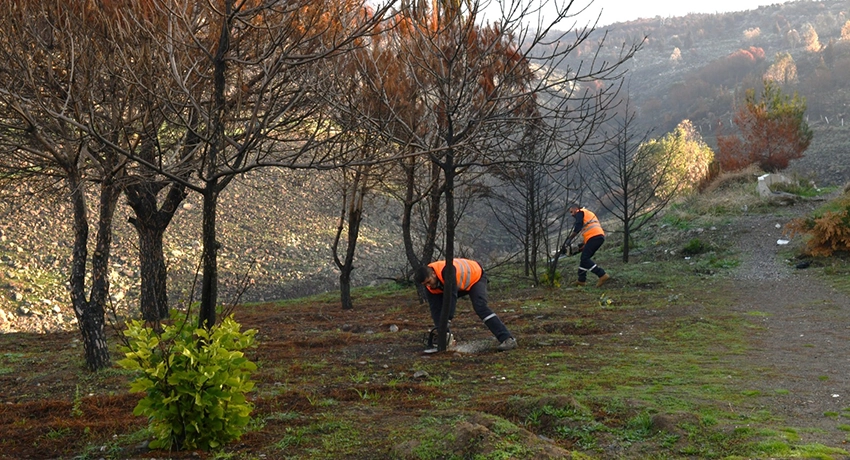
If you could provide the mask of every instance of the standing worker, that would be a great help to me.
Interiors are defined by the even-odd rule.
[[[567,240],[568,243],[579,234],[582,234],[584,243],[581,249],[581,256],[578,271],[578,280],[573,284],[577,286],[585,286],[588,270],[599,277],[596,286],[600,287],[610,279],[609,275],[591,259],[598,249],[601,247],[605,240],[605,234],[597,217],[594,213],[584,208],[577,204],[571,204],[569,208],[569,212],[575,219],[574,227]],[[561,254],[567,253],[567,242],[561,248]]]
[[[470,299],[475,312],[500,343],[498,347],[499,352],[517,348],[517,342],[508,330],[505,325],[487,305],[487,278],[478,262],[469,259],[455,258],[453,264],[456,274],[455,288],[450,301],[449,320],[453,318],[458,298],[468,295]],[[427,290],[427,297],[434,326],[439,327],[440,316],[443,304],[444,287],[443,272],[446,262],[442,260],[421,266],[414,275],[415,282],[424,285]],[[447,342],[451,343],[451,334]]]

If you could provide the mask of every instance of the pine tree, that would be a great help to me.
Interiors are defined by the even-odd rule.
[[[778,85],[769,80],[765,80],[763,90],[759,98],[754,89],[747,90],[744,104],[740,106],[734,117],[734,123],[739,131],[738,135],[718,136],[718,159],[721,169],[729,171],[739,169],[750,164],[756,164],[765,171],[774,172],[787,168],[790,160],[801,158],[811,142],[813,134],[805,119],[806,101],[795,92],[792,96],[784,95]]]

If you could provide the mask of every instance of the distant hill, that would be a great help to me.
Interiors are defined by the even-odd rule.
[[[850,125],[850,79],[850,4],[843,0],[797,1],[762,7],[750,11],[716,14],[693,14],[682,17],[645,19],[613,24],[597,29],[563,64],[564,69],[588,58],[605,35],[601,58],[616,61],[622,44],[637,43],[647,37],[644,46],[626,66],[630,99],[640,116],[634,132],[652,130],[653,136],[660,136],[672,130],[684,119],[691,120],[712,148],[720,126],[729,128],[735,100],[748,88],[760,88],[764,76],[781,74],[785,78],[780,81],[783,92],[797,92],[807,100],[809,123],[815,132],[815,137],[804,159],[795,163],[791,169],[809,175],[821,175],[817,179],[826,184],[840,185],[850,179],[850,136],[844,125]],[[777,57],[787,53],[791,58],[791,69],[776,67]]]

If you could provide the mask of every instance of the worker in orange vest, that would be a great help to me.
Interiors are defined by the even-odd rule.
[[[578,286],[585,286],[588,270],[599,277],[596,286],[600,287],[610,279],[610,276],[592,260],[592,257],[605,241],[605,233],[596,215],[592,212],[584,208],[577,204],[572,204],[569,208],[569,212],[575,219],[574,227],[567,240],[569,242],[578,235],[581,234],[583,238],[583,245],[581,249],[581,256],[578,271],[578,280],[572,284]],[[567,252],[566,242],[561,249],[562,255]]]
[[[456,282],[450,305],[449,321],[453,318],[458,297],[469,296],[475,312],[499,342],[498,350],[504,351],[516,348],[517,342],[497,315],[487,305],[487,277],[479,263],[470,259],[454,258],[453,263],[456,274]],[[442,260],[421,266],[414,275],[414,281],[425,286],[431,314],[436,330],[438,326],[443,303],[444,288],[443,272],[446,262]],[[448,342],[452,342],[450,334]]]

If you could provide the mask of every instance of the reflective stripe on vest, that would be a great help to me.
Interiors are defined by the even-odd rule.
[[[584,208],[580,208],[583,213],[583,226],[582,230],[583,238],[585,243],[592,237],[601,235],[604,236],[605,234],[597,217],[594,213]]]
[[[480,280],[483,272],[481,267],[477,262],[466,259],[453,259],[453,266],[455,266],[457,289],[461,291],[468,291],[474,284]],[[445,261],[439,261],[428,264],[435,272],[438,279],[445,285],[442,272],[445,266]],[[444,292],[442,289],[432,289],[429,286],[428,290],[432,293],[437,294]]]

